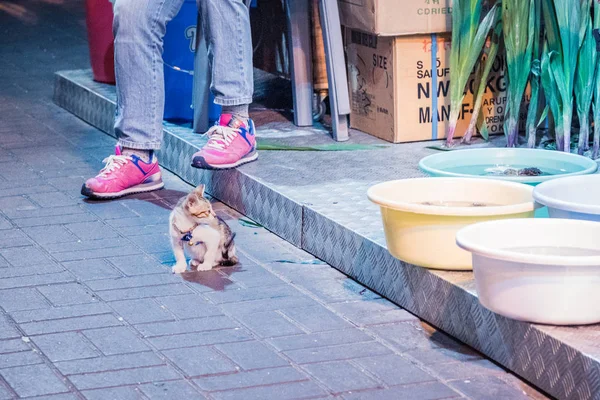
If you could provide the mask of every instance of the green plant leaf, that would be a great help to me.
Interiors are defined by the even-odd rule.
[[[238,221],[240,225],[247,227],[254,228],[262,228],[263,226],[255,222],[245,218],[240,218]]]

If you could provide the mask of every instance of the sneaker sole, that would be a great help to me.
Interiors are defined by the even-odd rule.
[[[242,158],[235,163],[218,165],[212,165],[206,162],[203,157],[200,156],[194,157],[193,161],[191,165],[196,168],[202,169],[213,170],[223,170],[234,169],[240,166],[258,160],[258,153],[256,151]]]
[[[116,199],[130,195],[154,191],[164,188],[164,183],[161,179],[161,181],[144,184],[137,185],[121,191],[112,193],[100,193],[94,192],[90,189],[84,184],[81,190],[81,194],[91,199],[104,200]]]

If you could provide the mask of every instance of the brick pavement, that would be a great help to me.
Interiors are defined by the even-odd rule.
[[[173,260],[165,232],[169,209],[190,187],[173,175],[165,174],[166,190],[107,203],[85,201],[78,193],[83,178],[99,170],[102,157],[111,151],[112,140],[51,103],[53,71],[88,66],[82,6],[79,1],[49,2],[25,0],[0,9],[0,113],[2,120],[0,127],[0,399],[26,398],[47,399],[277,399],[318,398],[370,399],[430,399],[453,398],[490,399],[545,398],[535,390],[476,353],[326,265],[262,229],[240,222],[241,215],[219,203],[214,205],[236,232],[242,265],[202,273],[170,274],[169,267]]]

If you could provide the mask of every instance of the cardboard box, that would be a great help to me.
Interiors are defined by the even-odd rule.
[[[386,36],[393,36],[450,32],[451,26],[452,0],[338,0],[341,22],[344,26],[377,35]]]
[[[442,139],[446,136],[450,111],[450,34],[397,37],[379,37],[348,29],[345,33],[346,47],[348,59],[348,73],[351,107],[350,126],[390,142],[396,143]],[[503,133],[503,118],[506,101],[505,58],[500,51],[489,77],[483,102],[482,111],[487,123],[490,134]],[[473,111],[475,78],[471,76],[454,137],[461,137],[467,128]]]

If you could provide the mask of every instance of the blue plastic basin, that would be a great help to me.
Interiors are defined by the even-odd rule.
[[[493,148],[479,148],[475,149],[458,150],[440,153],[425,157],[419,163],[419,168],[431,176],[452,177],[470,177],[498,179],[534,185],[557,178],[596,173],[598,165],[595,161],[583,156],[556,151],[535,149]],[[540,169],[544,174],[537,176],[493,175],[484,171],[495,167],[508,167],[518,169],[532,167]]]

